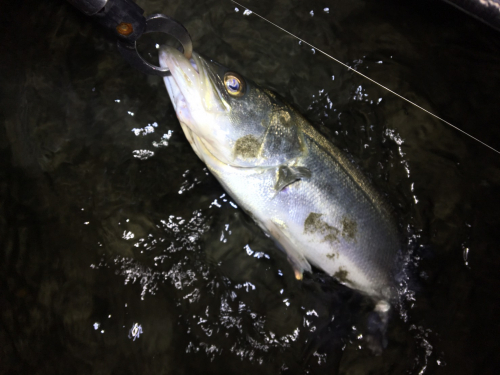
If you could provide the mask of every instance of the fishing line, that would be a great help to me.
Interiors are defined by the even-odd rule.
[[[497,153],[500,154],[500,151],[496,150],[496,149],[461,129],[447,121],[399,94],[358,71],[327,53],[290,32],[255,12],[233,0],[230,0],[234,3],[250,12],[265,21],[304,43],[319,52],[357,74],[372,82],[407,102],[429,114],[448,125],[485,146]]]

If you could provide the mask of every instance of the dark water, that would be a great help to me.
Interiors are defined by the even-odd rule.
[[[161,12],[182,21],[191,33],[196,49],[287,97],[324,134],[350,156],[393,206],[403,239],[402,252],[406,260],[400,305],[392,316],[387,334],[388,348],[375,357],[364,340],[371,303],[318,271],[297,282],[285,257],[233,203],[193,153],[180,128],[162,81],[135,71],[120,58],[112,39],[63,1],[32,1],[3,4],[0,67],[0,244],[0,371],[4,374],[432,374],[494,374],[498,364],[500,257],[497,230],[500,224],[500,156],[349,71],[253,16],[245,16],[228,1],[139,1],[147,14]],[[500,35],[449,6],[435,1],[295,1],[247,1],[255,11],[499,149]]]

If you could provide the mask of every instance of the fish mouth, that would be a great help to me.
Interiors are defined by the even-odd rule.
[[[192,59],[188,60],[182,53],[172,47],[162,46],[159,52],[160,66],[169,68],[171,75],[164,77],[167,90],[172,102],[178,119],[186,137],[196,153],[206,163],[213,159],[226,163],[230,163],[230,158],[225,152],[225,146],[220,142],[228,137],[227,132],[223,130],[221,123],[224,123],[230,108],[223,80],[224,73],[220,70],[221,66],[214,62],[208,60],[193,52]]]
[[[211,67],[211,63],[195,52],[193,52],[192,58],[188,60],[181,52],[174,48],[169,46],[161,46],[159,53],[160,66],[167,67],[170,71],[171,75],[164,77],[166,87],[180,121],[188,125],[194,120],[194,117],[198,117],[209,112],[215,113],[220,112],[227,112],[229,109],[220,86],[221,80]]]

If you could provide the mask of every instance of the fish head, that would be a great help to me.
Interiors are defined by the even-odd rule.
[[[250,80],[218,63],[193,52],[192,59],[188,60],[182,53],[171,47],[164,46],[160,50],[160,66],[169,68],[171,75],[164,78],[166,86],[182,128],[196,153],[207,163],[206,157],[215,158],[219,161],[232,166],[243,167],[278,165],[292,153],[296,153],[298,133],[293,125],[298,120],[294,110],[271,91],[261,88]]]

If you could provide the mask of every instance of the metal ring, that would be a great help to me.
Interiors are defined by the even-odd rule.
[[[169,35],[175,38],[182,46],[184,55],[189,59],[192,55],[192,40],[187,30],[177,21],[167,16],[160,14],[153,14],[146,18],[146,29],[143,34],[154,32],[161,32]],[[129,43],[119,40],[118,43],[118,48],[123,58],[129,62],[135,68],[144,73],[163,77],[169,75],[170,73],[169,69],[153,65],[148,62],[141,57],[137,50],[135,40],[133,43]]]

